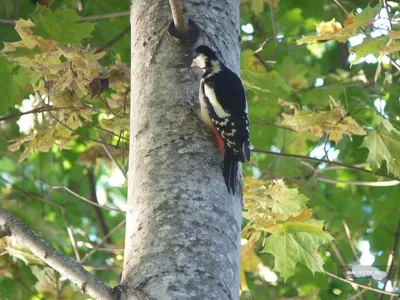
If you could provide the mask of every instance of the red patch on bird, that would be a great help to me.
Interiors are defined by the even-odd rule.
[[[221,154],[223,155],[225,151],[224,146],[224,142],[221,136],[215,128],[213,128],[214,133],[216,137],[216,141],[218,146],[218,148]]]

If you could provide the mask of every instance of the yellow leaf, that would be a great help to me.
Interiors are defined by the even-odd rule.
[[[338,22],[335,21],[335,18],[330,21],[326,22],[322,22],[316,25],[316,30],[319,35],[329,34],[333,34],[340,30],[342,27],[342,25]]]
[[[329,139],[337,142],[342,139],[343,135],[349,135],[351,139],[351,134],[360,135],[365,135],[366,131],[350,116],[348,116],[346,111],[342,105],[334,106],[330,111],[315,112],[307,110],[301,111],[295,107],[294,115],[291,115],[283,113],[282,115],[284,119],[282,124],[290,127],[299,132],[305,132],[309,131],[314,135],[321,138],[325,131],[329,135]],[[282,105],[288,105],[286,102]]]
[[[344,27],[346,27],[350,26],[356,22],[354,13],[352,12],[351,12],[344,21],[343,24]]]
[[[355,33],[357,28],[347,27],[343,28],[341,24],[333,19],[328,22],[322,22],[316,25],[317,36],[306,36],[296,41],[297,45],[308,43],[316,43],[323,42],[329,40],[335,40],[340,42],[344,42]],[[347,21],[350,22],[350,20]]]
[[[302,212],[296,216],[292,216],[287,219],[286,222],[306,222],[311,219],[313,214],[311,209],[307,209],[309,208],[305,209]]]

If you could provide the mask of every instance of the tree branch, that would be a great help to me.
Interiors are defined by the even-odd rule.
[[[89,16],[83,17],[78,20],[78,24],[80,22],[91,21],[95,21],[103,19],[114,18],[112,17],[128,16],[130,15],[130,11],[124,11],[120,12],[117,12],[99,15]],[[4,25],[10,27],[14,27],[15,25],[15,20],[0,19],[0,25]]]
[[[318,181],[335,184],[346,184],[362,186],[382,187],[394,186],[400,184],[400,181],[396,180],[388,181],[371,181],[373,182],[365,181],[347,181],[331,179],[320,177],[316,177],[317,181]]]
[[[371,174],[376,176],[380,176],[385,178],[392,179],[400,182],[400,178],[390,174],[386,174],[378,171],[375,172],[347,164],[338,162],[330,161],[323,159],[315,158],[307,156],[294,154],[284,153],[275,152],[266,150],[253,149],[252,152],[257,153],[261,153],[285,157],[289,157],[307,160],[313,161],[321,163],[325,163],[329,165],[334,165],[343,167],[348,169],[357,170],[355,171]]]
[[[67,278],[79,287],[82,292],[87,294],[95,299],[108,300],[114,299],[113,293],[113,289],[99,280],[92,274],[84,269],[81,264],[69,258],[56,250],[10,213],[0,207],[0,236],[8,235],[13,236],[20,242],[26,246],[30,251],[63,276]]]
[[[189,24],[188,19],[184,13],[182,2],[181,0],[169,0],[170,5],[175,29],[181,34],[182,34],[186,33],[189,29]]]
[[[111,40],[102,46],[96,49],[95,52],[95,53],[99,53],[109,48],[121,39],[124,35],[130,31],[130,23],[126,28],[115,37]]]
[[[351,281],[338,276],[332,273],[325,271],[324,272],[325,274],[334,278],[350,284],[354,284],[362,288],[382,294],[393,296],[399,296],[399,294],[397,293],[387,292],[387,291],[374,288]]]

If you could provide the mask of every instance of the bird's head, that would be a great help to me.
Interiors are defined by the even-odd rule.
[[[202,69],[205,71],[210,71],[213,73],[218,73],[221,69],[221,64],[216,55],[216,52],[209,47],[205,45],[201,45],[196,48],[194,58],[192,62],[191,67],[197,67]]]

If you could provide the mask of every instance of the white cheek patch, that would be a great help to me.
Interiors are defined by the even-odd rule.
[[[206,66],[206,60],[207,60],[205,56],[206,55],[201,54],[199,55],[195,58],[194,58],[192,62],[192,66],[196,66],[200,68],[205,68]]]
[[[204,86],[205,95],[209,100],[215,112],[219,118],[227,118],[229,115],[222,107],[218,101],[215,94],[214,90],[206,84]]]

